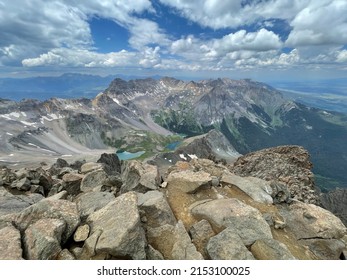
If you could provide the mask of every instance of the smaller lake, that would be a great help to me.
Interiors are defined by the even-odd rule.
[[[141,151],[134,153],[129,152],[125,151],[118,153],[116,153],[117,155],[120,160],[127,160],[137,158],[144,154],[145,152],[146,151]]]
[[[175,141],[177,142],[173,142],[167,145],[166,148],[170,150],[175,150],[176,149],[178,145],[180,145],[182,141]]]

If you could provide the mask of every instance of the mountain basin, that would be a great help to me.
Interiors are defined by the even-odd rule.
[[[119,159],[122,160],[127,160],[137,158],[144,154],[145,152],[146,151],[141,151],[134,153],[129,152],[125,151],[121,151],[123,152],[118,152],[116,153]]]

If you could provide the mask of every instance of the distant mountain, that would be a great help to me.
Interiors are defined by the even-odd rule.
[[[318,184],[327,189],[337,186],[347,187],[347,115],[311,108],[287,99],[276,89],[268,85],[250,80],[233,80],[227,79],[205,80],[199,82],[179,80],[167,77],[158,79],[147,78],[127,81],[119,78],[114,79],[104,91],[92,99],[82,98],[72,100],[68,99],[54,98],[45,101],[25,100],[18,102],[0,99],[0,125],[1,129],[0,162],[17,164],[24,160],[23,154],[28,155],[33,153],[47,157],[83,153],[89,150],[111,147],[132,152],[145,151],[144,157],[148,157],[160,152],[167,152],[167,144],[181,140],[179,134],[190,136],[201,135],[213,129],[221,131],[239,153],[243,154],[269,147],[283,145],[299,145],[305,147],[311,155]],[[33,159],[27,156],[28,161]]]

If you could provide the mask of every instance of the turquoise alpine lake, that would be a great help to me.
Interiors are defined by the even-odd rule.
[[[178,145],[180,145],[182,141],[175,141],[177,142],[173,142],[167,145],[166,148],[170,150],[175,150],[176,149]]]
[[[121,151],[123,152],[118,152],[116,153],[119,159],[122,160],[127,160],[137,158],[144,154],[145,152],[146,151],[141,151],[134,153],[129,152],[125,151]]]

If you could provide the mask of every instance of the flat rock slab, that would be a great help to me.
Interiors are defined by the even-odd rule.
[[[191,208],[192,214],[199,219],[205,219],[211,223],[211,225],[220,230],[230,227],[242,238],[243,243],[247,246],[253,244],[256,240],[266,238],[272,238],[272,234],[269,226],[258,210],[248,205],[243,203],[237,199],[232,198],[230,199],[222,199],[206,201]]]
[[[272,190],[270,186],[269,182],[255,177],[241,177],[236,175],[229,172],[224,172],[220,181],[222,183],[230,184],[235,186],[244,192],[254,200],[261,203],[268,204],[272,204],[273,202],[271,195]]]
[[[211,237],[207,245],[206,249],[208,254],[212,260],[254,260],[254,258],[250,251],[246,247],[243,243],[239,235],[231,228],[227,228],[221,232],[213,237]]]
[[[90,172],[98,170],[102,170],[103,168],[103,167],[102,163],[86,162],[88,163],[83,164],[81,167],[81,172],[82,174],[86,174]]]
[[[188,193],[194,193],[201,187],[207,186],[211,186],[212,178],[210,174],[206,172],[202,171],[199,171],[195,172],[192,170],[184,170],[186,171],[176,172],[171,172],[168,177],[167,180],[169,186],[173,185],[175,189],[178,189],[183,192]]]
[[[95,246],[95,251],[97,254],[102,253],[106,253],[116,257],[129,257],[133,259],[146,259],[146,254],[145,249],[146,245],[146,241],[144,232],[141,226],[140,217],[137,205],[138,202],[136,193],[132,192],[128,192],[118,197],[101,209],[92,214],[88,217],[87,222],[91,228],[91,232],[92,234],[97,231],[102,231]]]

